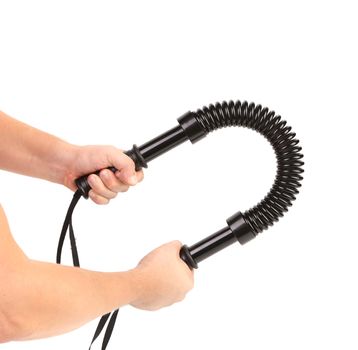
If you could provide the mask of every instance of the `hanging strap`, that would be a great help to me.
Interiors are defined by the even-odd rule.
[[[58,244],[57,250],[56,263],[60,264],[61,262],[61,258],[64,241],[70,224],[71,224],[72,230],[73,233],[72,220],[72,216],[74,209],[76,206],[78,202],[81,197],[81,193],[77,190],[74,194],[73,198],[68,209],[62,228]],[[77,251],[75,240],[71,241],[71,247],[73,242],[74,242],[74,246],[76,253]]]
[[[74,194],[73,198],[69,206],[62,228],[58,244],[56,260],[56,263],[61,264],[61,259],[63,246],[68,230],[70,240],[73,265],[76,267],[80,267],[78,252],[72,221],[72,215],[75,208],[78,202],[81,197],[81,193],[78,189]],[[89,350],[91,349],[92,345],[101,333],[105,326],[108,319],[110,318],[107,328],[105,332],[102,344],[102,350],[105,350],[108,344],[112,334],[116,321],[119,310],[117,308],[112,314],[108,313],[102,316],[95,331],[92,341],[90,345]]]
[[[94,342],[100,334],[102,331],[109,317],[110,317],[110,320],[107,326],[107,328],[105,332],[102,344],[102,350],[105,350],[108,344],[112,334],[116,321],[118,313],[119,310],[117,308],[112,314],[110,313],[103,315],[100,320],[97,327],[91,343],[89,349],[90,350]]]

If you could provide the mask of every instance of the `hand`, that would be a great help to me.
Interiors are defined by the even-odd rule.
[[[142,180],[144,175],[142,171],[135,172],[135,165],[131,158],[124,154],[123,151],[112,146],[75,146],[72,150],[73,154],[64,180],[64,185],[73,190],[77,189],[74,181],[79,177],[103,169],[98,175],[92,174],[89,176],[88,181],[92,189],[89,191],[89,196],[96,204],[107,204],[111,199],[115,198],[118,192],[126,192],[130,186],[133,186]],[[115,174],[106,168],[113,166],[119,170]]]
[[[179,256],[179,252],[182,245],[179,241],[175,241],[170,243],[165,244],[154,250],[142,259],[133,271],[135,276],[135,282],[139,290],[138,294],[139,296],[131,305],[137,308],[145,310],[156,310],[161,308],[183,300],[188,291],[192,290],[194,283],[194,277],[193,273],[186,264]]]

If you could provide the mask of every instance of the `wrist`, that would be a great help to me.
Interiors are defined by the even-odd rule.
[[[57,146],[54,159],[54,166],[56,170],[55,178],[53,182],[61,184],[71,189],[75,190],[74,180],[77,178],[76,173],[76,169],[75,167],[81,147],[76,145],[71,144],[61,140]]]
[[[29,175],[41,178],[56,183],[61,184],[65,184],[65,179],[71,166],[72,160],[75,153],[75,146],[55,137],[50,136],[43,140],[42,145],[33,151],[33,154],[30,159],[33,169]]]
[[[131,290],[130,294],[131,296],[129,301],[128,304],[135,304],[137,301],[142,299],[145,292],[146,291],[148,291],[148,283],[146,283],[145,273],[140,269],[137,267],[135,268],[130,270],[126,272],[129,280],[129,283]]]

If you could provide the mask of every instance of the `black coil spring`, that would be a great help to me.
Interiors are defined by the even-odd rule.
[[[299,141],[295,138],[296,134],[291,131],[291,127],[278,115],[268,109],[254,103],[229,101],[215,104],[196,111],[196,118],[207,133],[217,129],[229,126],[243,126],[254,130],[265,136],[271,144],[275,152],[277,163],[277,169],[275,181],[269,192],[261,202],[243,214],[244,218],[256,235],[266,229],[280,218],[296,198],[300,185],[300,181],[304,178],[299,174],[303,173],[303,165],[301,149],[298,145]]]

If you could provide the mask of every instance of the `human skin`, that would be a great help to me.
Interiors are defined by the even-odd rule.
[[[0,207],[0,343],[15,340],[26,340],[47,337],[64,333],[79,327],[87,322],[116,308],[129,305],[146,310],[156,310],[182,300],[193,285],[193,273],[179,257],[181,243],[177,241],[168,243],[156,249],[143,258],[135,268],[121,272],[99,272],[32,260],[21,249],[13,238],[4,210]],[[73,181],[79,176],[114,165],[118,170],[115,174],[107,170],[102,170],[99,176],[94,175],[89,179],[91,187],[90,197],[96,204],[106,204],[120,192],[127,191],[129,187],[141,181],[143,177],[143,172],[135,172],[133,161],[121,151],[111,146],[76,146],[20,122],[0,112],[0,168],[6,170],[43,179],[64,185],[72,190],[76,189]]]
[[[83,175],[102,169],[99,176],[93,174],[88,178],[92,189],[89,194],[90,198],[98,204],[106,204],[115,197],[118,192],[126,192],[131,185],[135,185],[143,179],[143,171],[135,172],[135,166],[132,160],[120,150],[112,146],[79,146],[73,145],[12,118],[0,111],[0,169],[6,170],[29,176],[36,177],[53,182],[64,185],[72,190],[76,188],[74,180]],[[114,174],[106,168],[111,165],[119,170]]]

